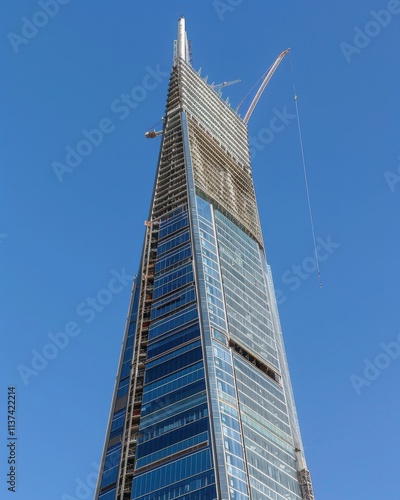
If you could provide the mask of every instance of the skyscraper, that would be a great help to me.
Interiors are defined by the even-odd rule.
[[[178,33],[165,113],[158,167],[139,271],[134,283],[95,500],[212,500],[314,499],[310,477],[305,461],[282,337],[271,273],[266,260],[252,177],[246,123],[221,97],[216,87],[211,86],[192,67],[184,20],[178,22]]]

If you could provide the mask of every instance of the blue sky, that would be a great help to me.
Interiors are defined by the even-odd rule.
[[[289,56],[282,62],[250,120],[249,133],[259,147],[253,155],[253,170],[268,258],[280,299],[280,312],[308,464],[312,474],[317,500],[376,500],[399,497],[400,479],[398,475],[400,342],[398,306],[400,276],[399,259],[400,154],[399,137],[399,39],[400,3],[396,0],[365,0],[361,2],[268,2],[253,0],[138,2],[40,2],[23,0],[0,6],[0,53],[5,70],[1,82],[1,207],[0,234],[2,363],[0,369],[3,393],[1,473],[2,498],[37,500],[64,500],[92,498],[94,479],[101,454],[130,294],[130,282],[137,271],[159,149],[159,139],[146,140],[143,132],[156,127],[163,114],[178,18],[184,14],[193,44],[193,64],[216,83],[240,78],[242,82],[223,90],[235,107],[282,50],[291,47],[316,235],[320,249],[323,289],[318,288],[296,122]],[[9,385],[17,387],[17,494],[13,497],[6,487],[7,460],[5,410],[6,392]],[[96,145],[80,147],[83,157],[66,159],[69,148],[75,149],[88,134]],[[275,116],[284,114],[283,129],[274,133],[269,125]],[[124,93],[136,95],[133,108],[120,108]]]

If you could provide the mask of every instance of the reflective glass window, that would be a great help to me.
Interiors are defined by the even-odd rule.
[[[113,488],[113,489],[107,492],[100,495],[99,496],[99,500],[115,500],[116,490],[116,488]]]
[[[178,460],[136,477],[133,483],[132,494],[132,498],[140,497],[157,489],[157,485],[164,484],[166,485],[175,483],[187,477],[193,476],[200,472],[206,471],[211,468],[211,457],[210,450],[207,449]]]
[[[196,338],[200,335],[200,331],[199,326],[200,325],[196,324],[185,328],[159,341],[152,344],[148,347],[147,359],[149,360],[156,356],[173,348],[179,345],[187,342]]]
[[[149,361],[146,366],[146,369],[149,370],[154,367],[161,364],[168,360],[172,359],[190,350],[200,346],[201,344],[201,340],[197,340],[193,342],[171,352],[167,353],[163,356],[161,356],[153,361]]]
[[[182,260],[186,259],[191,256],[191,248],[189,243],[171,253],[169,253],[157,261],[155,269],[156,273],[160,272]]]
[[[173,445],[164,448],[154,453],[152,453],[142,458],[139,458],[136,463],[136,468],[140,468],[145,466],[153,462],[158,461],[164,458],[183,451],[189,448],[193,447],[202,443],[207,443],[209,438],[208,432],[204,432],[202,433],[184,440],[180,441]]]
[[[207,417],[189,424],[181,427],[154,439],[141,443],[138,447],[138,457],[142,457],[155,452],[173,444],[177,443],[194,436],[208,431],[209,427],[209,421]]]
[[[191,383],[204,378],[204,370],[202,366],[196,370],[191,370],[187,373],[182,376],[178,377],[174,377],[173,376],[174,380],[168,382],[150,391],[148,389],[143,395],[143,403],[146,403],[152,400],[157,399],[166,394],[190,384]]]
[[[141,415],[144,416],[149,414],[173,404],[194,394],[205,391],[205,381],[206,380],[202,379],[170,393],[151,402],[143,405],[141,409]]]
[[[151,317],[152,320],[156,319],[163,315],[168,314],[185,305],[195,300],[196,296],[194,287],[190,287],[175,294],[171,295],[156,302],[152,304]]]
[[[183,412],[187,410],[198,406],[206,401],[206,391],[201,392],[176,403],[168,408],[168,414],[172,415]],[[165,417],[165,413],[162,408],[160,410],[149,415],[142,417],[140,423],[140,429],[141,431],[161,421]]]
[[[191,423],[208,416],[208,411],[207,404],[204,403],[188,409],[159,421],[153,425],[144,428],[141,425],[141,436],[140,441],[145,441],[151,439],[168,432]]]
[[[154,323],[150,326],[149,335],[150,340],[162,335],[177,328],[198,318],[198,314],[197,305],[195,304],[190,306],[186,309],[178,312],[170,317],[162,319]]]
[[[170,500],[179,498],[181,500],[214,500],[217,498],[215,486],[215,478],[213,470],[210,470],[205,472],[192,476],[165,488],[162,488],[147,495],[143,496],[136,500]]]
[[[171,249],[183,244],[184,243],[188,241],[189,241],[190,235],[189,236],[189,231],[185,231],[159,244],[157,250],[157,256],[159,256],[166,252],[170,251]]]

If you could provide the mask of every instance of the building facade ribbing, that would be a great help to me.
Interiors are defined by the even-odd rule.
[[[139,270],[133,288],[95,500],[212,500],[287,500],[314,499],[310,477],[304,458],[270,269],[266,260],[251,171],[247,127],[241,118],[191,66],[183,19],[179,23],[177,48],[170,80],[157,175]]]

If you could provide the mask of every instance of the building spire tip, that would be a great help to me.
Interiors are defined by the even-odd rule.
[[[190,64],[191,62],[190,52],[185,25],[185,19],[182,15],[178,20],[178,36],[175,47],[174,54],[174,61],[178,60],[182,60]]]

